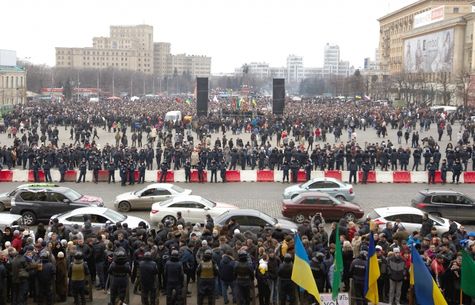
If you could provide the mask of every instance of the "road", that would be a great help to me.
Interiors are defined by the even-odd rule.
[[[215,201],[219,201],[233,204],[241,208],[254,208],[269,214],[275,217],[282,217],[280,212],[282,193],[285,187],[291,184],[275,183],[247,183],[220,183],[216,184],[208,183],[201,184],[195,183],[176,183],[180,186],[192,189],[193,194],[200,195]],[[377,207],[400,205],[409,206],[412,198],[416,195],[419,190],[428,188],[428,184],[369,184],[365,185],[360,184],[354,185],[354,189],[356,196],[354,201],[360,204],[366,213]],[[139,189],[143,186],[139,185],[121,187],[119,183],[114,184],[100,183],[101,184],[85,183],[64,183],[63,185],[74,189],[84,194],[99,196],[104,199],[106,207],[113,208],[113,203],[115,196],[121,193]],[[450,184],[445,186],[446,189],[451,189],[465,193],[475,199],[475,188],[471,185],[467,184],[453,185]],[[23,183],[0,183],[0,192],[6,192],[11,190]],[[149,211],[131,211],[129,214],[149,220]],[[434,188],[441,189],[443,186],[431,187],[429,188]]]

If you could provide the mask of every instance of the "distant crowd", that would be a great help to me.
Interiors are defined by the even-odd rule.
[[[78,168],[84,159],[89,169],[109,169],[112,163],[117,170],[124,161],[136,169],[142,164],[147,169],[160,169],[164,162],[169,169],[182,169],[188,161],[193,169],[199,164],[207,170],[215,163],[231,169],[281,169],[282,165],[294,162],[302,170],[309,162],[314,170],[348,169],[353,159],[360,171],[368,161],[371,170],[427,170],[432,161],[436,169],[440,169],[444,159],[450,172],[455,164],[460,163],[462,171],[475,170],[475,125],[469,109],[449,113],[433,111],[426,107],[406,107],[398,108],[362,102],[312,99],[299,101],[287,101],[284,116],[275,116],[265,107],[271,102],[267,97],[248,101],[249,111],[235,108],[230,101],[210,101],[210,116],[197,118],[195,114],[195,101],[188,103],[177,98],[161,98],[157,100],[86,102],[30,102],[15,107],[11,113],[4,115],[3,131],[13,140],[11,145],[4,144],[0,152],[0,162],[3,168],[33,168],[35,162],[41,167],[56,168],[63,162],[68,169]],[[358,142],[358,133],[368,130],[373,130],[381,140],[375,143]],[[96,142],[101,128],[114,135],[115,142],[100,146]],[[184,119],[180,121],[164,121],[165,113],[171,110],[181,110]],[[439,144],[442,138],[449,138],[449,144],[442,148]],[[432,128],[438,130],[435,138],[426,134]],[[388,138],[388,128],[396,132],[396,137]],[[70,141],[59,141],[59,134]],[[210,135],[217,135],[213,141]]]

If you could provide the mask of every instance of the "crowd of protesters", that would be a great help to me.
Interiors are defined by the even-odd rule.
[[[125,162],[128,171],[138,169],[183,169],[189,161],[190,167],[241,169],[281,169],[283,165],[290,166],[293,160],[299,168],[308,167],[312,170],[350,170],[350,164],[353,159],[357,170],[363,170],[365,161],[369,170],[443,170],[443,163],[448,171],[459,171],[475,170],[475,122],[471,120],[470,110],[446,113],[423,108],[406,107],[400,108],[365,103],[318,100],[288,101],[284,116],[273,116],[266,107],[271,101],[265,98],[254,100],[253,112],[237,111],[230,103],[216,101],[210,102],[210,116],[195,118],[194,102],[189,104],[174,98],[161,98],[157,100],[88,102],[32,102],[17,106],[8,114],[4,116],[4,130],[12,140],[12,145],[3,145],[0,155],[3,168],[42,169],[48,171],[52,168],[72,169],[85,167],[90,170],[119,168]],[[357,133],[373,130],[381,140],[374,143],[359,143]],[[101,146],[96,143],[101,128],[114,135],[115,142]],[[185,119],[179,122],[164,122],[165,113],[170,110],[181,110]],[[427,134],[431,127],[437,129],[438,139]],[[442,137],[449,137],[449,143],[443,148],[439,144]],[[69,143],[59,143],[60,131],[64,140],[69,134]],[[388,136],[388,128],[397,132],[392,140]],[[453,131],[456,121],[460,127]],[[216,135],[213,143],[210,135]]]
[[[92,227],[89,219],[85,219],[84,225],[67,228],[55,219],[48,225],[39,224],[36,231],[19,226],[5,228],[0,235],[0,303],[25,304],[29,297],[39,304],[67,301],[72,296],[76,305],[85,304],[87,297],[93,294],[91,287],[110,292],[110,305],[125,302],[129,293],[141,294],[141,302],[145,305],[155,304],[160,294],[166,294],[167,304],[182,304],[184,298],[197,298],[191,302],[203,305],[205,300],[212,304],[216,298],[223,298],[224,304],[233,303],[249,305],[252,298],[259,299],[259,305],[280,304],[295,304],[297,297],[313,302],[312,296],[300,293],[291,279],[294,248],[293,232],[285,232],[279,227],[264,227],[257,233],[242,230],[237,220],[230,220],[224,227],[215,226],[211,217],[206,217],[201,224],[190,224],[178,213],[174,224],[168,221],[159,225],[157,229],[147,228],[144,222],[137,228],[130,228],[124,223],[108,223],[102,228]],[[375,227],[369,218],[355,223],[341,219],[338,224],[340,236],[336,236],[336,223],[332,223],[330,230],[325,231],[323,218],[318,214],[298,227],[298,233],[309,256],[311,269],[320,293],[330,292],[333,274],[335,245],[341,243],[343,260],[342,291],[349,292],[351,280],[354,286],[353,293],[357,304],[367,304],[362,295],[370,233],[374,236],[381,275],[378,281],[379,300],[391,304],[407,304],[411,294],[409,281],[410,247],[416,247],[443,293],[449,304],[459,304],[461,265],[460,250],[465,249],[475,258],[475,232],[467,232],[452,221],[448,232],[439,232],[430,219],[426,216],[419,231],[408,232],[400,220],[389,222],[381,229]],[[468,296],[463,295],[463,304],[473,304]]]

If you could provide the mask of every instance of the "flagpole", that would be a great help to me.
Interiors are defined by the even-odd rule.
[[[463,305],[463,291],[461,287],[460,292],[460,305]]]

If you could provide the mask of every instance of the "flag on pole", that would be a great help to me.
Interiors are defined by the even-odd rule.
[[[339,291],[340,291],[341,277],[343,272],[343,262],[341,245],[339,231],[339,226],[337,223],[336,232],[336,241],[335,254],[333,271],[332,292],[332,299],[335,300],[337,299]]]
[[[189,105],[191,105],[191,101],[192,102],[190,98],[188,98],[184,101]]]
[[[321,300],[316,283],[311,270],[307,253],[298,234],[295,234],[295,254],[291,277],[292,281],[302,288],[306,290],[309,294],[313,295],[318,302],[321,303]]]
[[[461,288],[465,294],[475,298],[475,262],[469,253],[462,249],[462,254],[461,277]]]
[[[412,265],[411,280],[414,284],[414,289],[417,300],[419,304],[430,305],[447,305],[447,302],[441,292],[439,288],[436,284],[429,271],[419,254],[414,246],[412,248],[411,257]]]
[[[366,299],[374,304],[378,304],[379,300],[378,289],[377,281],[380,276],[380,271],[378,261],[376,255],[374,239],[373,232],[370,232],[370,238],[367,263],[364,292]]]
[[[256,108],[257,107],[257,103],[255,99],[254,100],[253,98],[252,103],[253,108]]]

